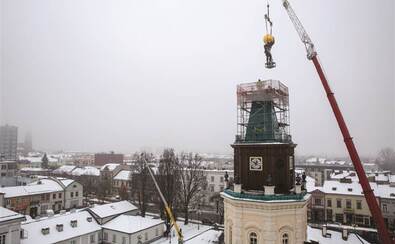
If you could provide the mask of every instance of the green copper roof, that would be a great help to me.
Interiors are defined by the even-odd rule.
[[[279,127],[274,106],[272,101],[256,101],[251,103],[252,104],[246,132],[245,141],[248,142],[261,142],[276,141],[280,136]]]

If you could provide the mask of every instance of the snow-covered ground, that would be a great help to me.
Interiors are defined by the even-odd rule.
[[[222,231],[216,230],[211,229],[197,236],[186,241],[187,244],[202,244],[202,243],[206,244],[213,243],[217,243],[218,240],[220,235],[222,234]]]
[[[322,230],[320,229],[313,228],[309,226],[308,225],[307,241],[312,241],[310,240],[316,241],[320,243],[337,244],[370,244],[367,241],[353,233],[349,234],[347,240],[343,240],[342,238],[342,234],[340,232],[328,230],[327,233],[328,233],[328,237],[324,237],[322,234]]]
[[[188,225],[184,225],[184,223],[180,221],[177,221],[178,224],[182,230],[182,231],[184,238],[184,242],[190,244],[188,243],[195,244],[202,243],[200,244],[212,243],[217,240],[219,235],[220,235],[221,231],[210,230],[213,228],[211,226],[201,225],[202,224],[199,225],[195,223],[189,223]],[[154,244],[177,243],[178,243],[178,238],[173,227],[171,237],[171,243],[169,239],[170,238],[162,238],[152,243]]]

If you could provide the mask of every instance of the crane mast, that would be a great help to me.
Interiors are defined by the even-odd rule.
[[[157,190],[164,205],[165,210],[167,215],[169,216],[171,223],[174,227],[176,231],[178,238],[178,243],[181,244],[183,243],[183,236],[181,230],[178,225],[175,219],[171,209],[166,200],[160,189],[160,188],[151,169],[145,160],[145,166],[146,166],[153,181]]]
[[[328,81],[319,61],[317,55],[314,45],[300,21],[291,6],[288,0],[283,0],[283,5],[287,12],[301,40],[305,46],[307,54],[307,58],[312,61],[316,69],[326,93],[330,104],[337,121],[339,127],[343,136],[343,138],[349,154],[354,166],[366,200],[373,218],[377,226],[379,238],[383,243],[388,244],[393,243],[390,237],[389,233],[385,224],[383,216],[375,196],[367,178],[359,157],[358,152],[355,146],[335,97],[329,85]]]
[[[283,5],[286,10],[288,14],[290,19],[294,25],[295,28],[301,40],[305,46],[307,54],[307,58],[310,60],[317,55],[314,45],[306,31],[300,21],[293,9],[292,7],[287,0],[283,0]]]

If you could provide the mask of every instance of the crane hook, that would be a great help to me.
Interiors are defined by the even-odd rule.
[[[264,47],[265,51],[266,59],[265,67],[269,69],[276,67],[276,63],[274,62],[272,58],[271,49],[275,42],[274,36],[272,34],[272,28],[273,24],[270,18],[270,6],[268,1],[267,3],[267,12],[265,15],[266,33],[263,38],[264,43]],[[269,30],[268,25],[269,23],[270,28],[270,32]]]

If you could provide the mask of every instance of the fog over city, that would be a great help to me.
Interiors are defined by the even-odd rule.
[[[165,147],[173,147],[178,150],[219,153],[233,153],[230,146],[236,133],[236,84],[268,79],[278,79],[290,88],[291,135],[298,145],[296,154],[347,155],[340,132],[313,64],[306,59],[306,52],[280,1],[271,1],[271,15],[276,42],[271,51],[278,67],[271,70],[265,69],[265,57],[262,40],[265,30],[266,1],[262,0],[183,0],[106,1],[100,0],[37,0],[0,0],[0,80],[0,124],[6,123],[18,126],[21,141],[27,131],[31,131],[35,148],[45,150],[108,151],[130,152],[144,148],[155,150]],[[380,149],[386,147],[395,148],[395,5],[393,0],[371,1],[343,0],[293,0],[292,5],[310,34],[360,154],[364,156],[375,156]]]

